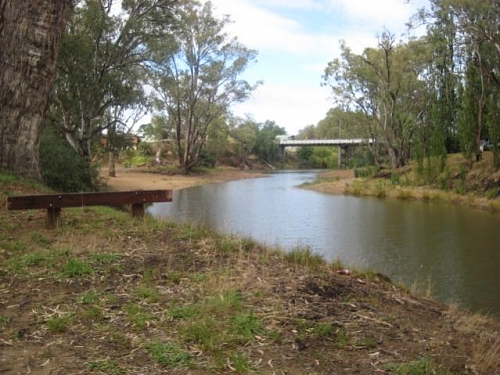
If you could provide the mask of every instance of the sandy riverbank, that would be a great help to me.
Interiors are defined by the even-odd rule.
[[[116,177],[108,177],[108,168],[102,168],[100,172],[101,176],[110,189],[118,191],[139,189],[143,190],[150,189],[167,189],[176,190],[195,186],[225,182],[250,178],[265,177],[266,173],[262,172],[244,171],[234,168],[226,167],[201,173],[195,173],[187,175],[179,174],[169,174],[159,173],[153,169],[143,168],[124,168],[117,165],[116,172]]]

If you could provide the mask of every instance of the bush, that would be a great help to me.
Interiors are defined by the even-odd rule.
[[[88,161],[79,156],[76,152],[55,130],[53,126],[47,125],[42,137],[40,147],[40,165],[42,177],[45,184],[49,187],[57,191],[68,192],[93,191],[97,190],[98,182],[98,170]]]

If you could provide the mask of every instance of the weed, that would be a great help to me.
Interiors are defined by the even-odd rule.
[[[84,310],[82,314],[83,315],[81,315],[84,320],[86,320],[94,322],[100,322],[104,320],[105,316],[103,311],[100,307],[93,305]]]
[[[109,359],[105,359],[103,360],[91,361],[87,363],[87,368],[91,371],[93,371],[110,375],[115,375],[122,374],[126,373],[125,369],[121,368],[117,362]]]
[[[134,303],[130,303],[124,308],[128,318],[136,330],[143,330],[149,326],[152,320],[152,316],[148,312],[144,311],[142,307]]]
[[[335,337],[335,345],[339,348],[343,348],[351,344],[351,339],[346,330],[342,328],[338,328],[340,329],[337,329],[334,335]]]
[[[114,332],[108,340],[111,343],[120,348],[127,349],[129,349],[131,345],[130,340],[127,336],[119,332]]]
[[[248,373],[252,368],[250,361],[246,355],[240,354],[233,354],[228,360],[228,366],[231,370],[235,371],[240,374],[244,373]]]
[[[394,185],[399,185],[400,181],[400,175],[396,173],[391,173],[391,184]]]
[[[496,198],[499,195],[500,191],[498,188],[492,188],[488,190],[487,189],[485,196],[486,194],[487,199],[491,200]]]
[[[222,238],[219,242],[217,248],[221,253],[225,253],[227,254],[231,253],[236,252],[241,248],[241,243],[239,240],[231,238]]]
[[[167,313],[170,318],[174,319],[189,319],[197,317],[200,315],[200,308],[195,305],[189,305],[187,306],[179,307],[175,307],[175,306],[170,308]]]
[[[89,291],[76,298],[76,302],[82,304],[89,304],[96,303],[98,300],[99,302],[100,297],[99,293],[95,291]]]
[[[298,266],[303,266],[307,267],[312,270],[317,270],[326,265],[326,261],[322,257],[322,256],[317,254],[313,254],[312,250],[308,247],[297,247],[285,255],[285,260],[293,265]]]
[[[387,192],[385,186],[382,184],[377,184],[377,186],[375,186],[374,195],[376,197],[380,199],[386,198],[387,194]]]
[[[50,262],[50,256],[47,255],[41,252],[36,252],[34,253],[30,253],[22,255],[14,256],[9,260],[9,266],[17,272],[24,270],[29,267],[39,266]]]
[[[404,190],[402,189],[397,192],[397,198],[403,200],[409,200],[414,199],[414,196],[411,190]]]
[[[191,361],[191,357],[189,353],[185,351],[181,348],[175,343],[169,342],[165,343],[157,341],[150,343],[147,347],[148,352],[155,361],[163,366],[171,368],[181,367],[185,367],[190,365]]]
[[[247,314],[237,314],[231,318],[231,323],[230,327],[229,334],[234,335],[238,342],[239,341],[243,340],[243,344],[253,339],[255,335],[261,334],[263,331],[262,323],[259,319],[254,316],[253,312]]]
[[[92,260],[93,262],[101,265],[105,265],[114,263],[120,260],[121,259],[121,255],[112,253],[94,253],[92,256]]]
[[[50,244],[50,240],[41,234],[37,232],[33,232],[30,236],[31,240],[44,247],[48,247]]]
[[[94,270],[89,263],[83,260],[75,259],[70,259],[63,268],[61,272],[62,276],[66,278],[76,278],[84,276],[93,274]]]
[[[1,173],[0,176],[0,184],[3,185],[9,185],[13,184],[18,181],[18,178],[16,176],[8,174]]]
[[[144,287],[137,287],[134,291],[135,294],[139,297],[148,300],[148,302],[153,303],[154,303],[158,302],[160,298],[160,294],[159,293],[156,289]]]
[[[314,324],[313,329],[313,334],[319,337],[327,337],[331,336],[334,332],[333,326],[329,323],[319,322]]]
[[[53,334],[66,332],[71,324],[73,320],[73,318],[69,315],[65,315],[67,316],[56,316],[52,317],[48,320],[46,324],[50,332]]]
[[[451,373],[443,369],[435,364],[432,359],[426,358],[421,359],[407,364],[391,364],[387,366],[388,370],[397,375],[451,375]]]
[[[500,369],[500,339],[497,338],[492,340],[489,340],[485,338],[481,338],[481,339],[474,342],[473,347],[472,361],[474,366],[475,371],[479,374],[495,374],[496,370]]]
[[[178,229],[177,238],[179,240],[188,240],[186,241],[200,240],[207,236],[208,229],[192,224],[187,224]]]

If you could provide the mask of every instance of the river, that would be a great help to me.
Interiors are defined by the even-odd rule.
[[[315,178],[316,171],[272,173],[269,177],[250,179],[196,187],[175,191],[172,203],[156,203],[147,210],[155,217],[165,219],[203,224],[220,232],[234,234],[288,250],[298,246],[309,246],[314,253],[321,254],[328,262],[337,260],[357,269],[366,269],[386,274],[393,280],[409,287],[416,284],[424,287],[430,283],[433,297],[446,303],[456,303],[462,307],[500,316],[500,215],[466,208],[428,202],[385,200],[325,194],[296,187]]]

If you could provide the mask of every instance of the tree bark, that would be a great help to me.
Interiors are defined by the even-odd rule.
[[[39,159],[39,144],[44,125],[44,117],[53,83],[58,50],[65,27],[66,16],[71,4],[71,0],[0,0],[0,168],[29,179],[40,180]]]

